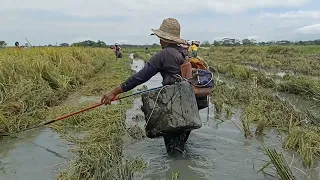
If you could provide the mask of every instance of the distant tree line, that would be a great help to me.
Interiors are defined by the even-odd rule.
[[[114,45],[115,44],[109,45],[108,45],[104,42],[100,40],[97,41],[97,42],[90,40],[84,40],[86,41],[78,42],[74,43],[70,45],[67,43],[61,43],[60,46],[63,47],[73,46],[76,47],[100,47],[104,48],[108,47],[112,48]],[[127,47],[146,48],[144,47],[152,48],[156,48],[160,47],[160,45],[155,43],[151,45],[145,44],[147,45],[140,45],[124,44],[120,44],[121,47]],[[54,45],[50,44],[46,46],[52,47]]]
[[[0,41],[0,47],[4,47],[8,45],[7,44],[5,41]]]
[[[278,45],[320,45],[320,39],[305,41],[298,41],[294,42],[286,40],[276,41],[258,42],[254,39],[245,39],[241,40],[232,38],[225,38],[219,41],[215,40],[212,44],[208,41],[203,41],[201,44],[202,47],[219,46],[259,46]],[[96,42],[91,40],[85,40],[85,41],[73,43],[71,45],[67,43],[62,43],[59,45],[55,45],[49,44],[44,46],[49,47],[67,47],[71,46],[80,47],[98,47],[105,48],[110,47],[111,49],[114,45],[115,44],[109,45],[108,45],[104,42],[100,40]],[[155,43],[151,45],[145,44],[147,45],[140,45],[124,44],[120,44],[121,47],[145,48],[147,47],[150,48],[159,48],[160,46],[161,45]],[[8,46],[6,45],[8,44],[4,41],[0,41],[0,48]],[[21,46],[24,47],[28,47],[28,43],[24,43],[26,44]],[[39,46],[37,47],[41,47],[43,46]]]
[[[320,45],[320,39],[305,41],[298,41],[294,42],[286,40],[277,41],[259,42],[258,42],[254,39],[246,39],[240,40],[232,38],[225,38],[219,41],[215,40],[212,44],[208,41],[204,41],[201,45],[202,47],[219,46],[259,46],[278,45]]]

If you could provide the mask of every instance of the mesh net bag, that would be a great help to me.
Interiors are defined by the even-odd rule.
[[[158,137],[163,135],[168,132],[173,132],[179,130],[191,130],[200,128],[202,124],[199,114],[196,98],[192,86],[187,82],[183,81],[173,85],[167,86],[157,91],[148,92],[141,95],[143,104],[141,108],[144,114],[147,123],[145,128],[147,137],[152,138]]]

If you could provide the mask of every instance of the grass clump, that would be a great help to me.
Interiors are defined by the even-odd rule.
[[[275,75],[268,75],[261,71],[257,70],[251,69],[243,65],[235,64],[232,63],[230,64],[223,62],[224,63],[214,62],[210,62],[210,65],[216,68],[219,72],[228,76],[242,81],[253,82],[256,78],[256,85],[260,86],[264,88],[271,88],[277,91],[301,95],[312,98],[315,100],[320,100],[320,77],[306,76],[301,75],[297,76],[287,74],[282,77]]]
[[[271,164],[273,165],[277,173],[280,177],[281,180],[296,180],[296,179],[291,170],[289,166],[282,153],[277,152],[275,149],[271,149],[266,147],[265,146],[263,143],[263,148],[267,156],[269,157],[270,161],[263,167],[258,171],[258,173],[261,172]]]
[[[68,93],[72,91],[80,86],[85,84],[87,79],[105,67],[105,65],[114,60],[113,54],[111,50],[102,49],[80,48],[71,47],[69,48],[32,48],[27,50],[23,49],[5,49],[0,52],[0,105],[1,119],[3,119],[0,123],[0,133],[13,132],[26,128],[31,124],[40,122],[44,118],[43,113],[47,107],[53,106],[58,104],[67,97]]]
[[[297,127],[292,127],[290,130],[285,143],[285,147],[292,149],[296,149],[300,155],[301,155],[304,160],[304,165],[308,166],[313,165],[314,161],[313,155],[320,157],[320,137],[319,132],[315,132],[307,128]]]
[[[287,76],[284,77],[284,81],[280,83],[279,84],[279,90],[281,90],[283,92],[288,92],[293,94],[306,95],[312,98],[319,99],[320,99],[320,78],[318,78],[302,76],[295,77],[287,75]]]
[[[125,111],[129,105],[129,102],[122,102],[121,104],[108,106],[92,110],[82,115],[76,116],[64,121],[59,122],[51,126],[59,132],[70,141],[76,144],[76,148],[71,151],[76,154],[76,159],[72,161],[68,169],[62,172],[61,179],[132,179],[133,173],[144,169],[146,165],[144,161],[140,158],[128,160],[124,160],[122,151],[123,145],[122,137],[126,134],[126,129],[124,121],[125,117]],[[86,103],[70,108],[60,107],[55,109],[55,113],[64,114],[89,105]],[[83,136],[79,136],[80,132],[84,132]],[[73,134],[73,130],[78,133]]]

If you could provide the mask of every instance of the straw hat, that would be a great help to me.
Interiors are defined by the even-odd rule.
[[[199,45],[200,45],[200,41],[193,41],[194,44]]]
[[[151,29],[153,33],[152,35],[155,35],[164,41],[170,43],[185,44],[188,42],[185,40],[180,38],[180,25],[178,21],[174,18],[166,18],[168,19],[164,19],[159,29]]]

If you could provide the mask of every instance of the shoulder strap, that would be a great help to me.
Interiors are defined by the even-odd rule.
[[[189,58],[189,57],[186,53],[181,50],[181,48],[176,48],[182,55],[184,59],[184,62],[188,62]]]

